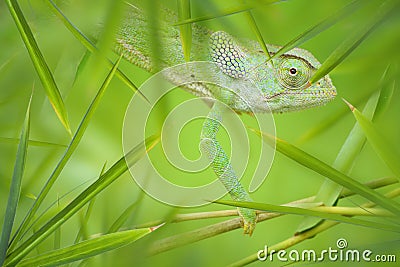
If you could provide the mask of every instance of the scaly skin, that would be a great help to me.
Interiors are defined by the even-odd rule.
[[[188,84],[185,89],[197,96],[211,97],[224,103],[237,112],[253,113],[258,112],[275,112],[279,113],[299,110],[322,105],[333,99],[336,95],[336,91],[329,77],[325,76],[317,83],[310,85],[308,81],[320,64],[311,53],[303,49],[295,48],[277,58],[267,62],[267,57],[257,42],[249,40],[239,41],[222,31],[214,32],[193,24],[192,37],[191,61],[207,61],[214,62],[220,71],[211,75],[219,75],[225,79],[233,81],[250,81],[256,86],[232,92],[217,86],[213,86],[202,84]],[[116,43],[116,51],[133,63],[151,72],[175,65],[185,63],[178,28],[170,26],[176,21],[176,16],[169,10],[163,8],[160,12],[161,16],[157,30],[160,50],[156,59],[153,55],[151,43],[156,39],[149,35],[149,26],[142,12],[138,9],[129,7],[130,10],[126,19],[117,34]],[[201,149],[209,158],[214,171],[233,199],[237,201],[252,201],[249,195],[240,183],[230,163],[229,159],[216,138],[217,133],[222,122],[222,103],[215,101],[208,116],[203,125],[201,136]],[[239,213],[243,220],[244,233],[251,235],[255,227],[257,218],[254,210],[239,208]],[[266,45],[271,54],[276,53],[280,47],[272,45]],[[170,77],[173,82],[179,83],[179,73]]]

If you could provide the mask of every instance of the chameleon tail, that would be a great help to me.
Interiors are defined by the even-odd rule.
[[[251,202],[252,200],[247,192],[240,183],[234,170],[230,163],[229,159],[216,138],[216,135],[222,121],[221,103],[215,102],[203,125],[200,144],[203,151],[211,161],[211,165],[214,171],[231,196],[236,201],[242,201]],[[244,233],[251,235],[255,227],[257,216],[255,210],[244,208],[238,208],[239,213],[243,220]]]

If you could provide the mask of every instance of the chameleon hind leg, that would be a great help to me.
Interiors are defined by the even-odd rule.
[[[211,166],[218,177],[231,196],[234,201],[244,201],[248,202],[252,200],[247,192],[240,183],[236,174],[231,165],[228,157],[216,138],[216,135],[222,122],[222,105],[220,102],[216,101],[213,105],[207,117],[204,122],[201,134],[200,146],[203,153],[205,153],[211,162]],[[239,214],[243,222],[244,233],[251,235],[255,227],[257,216],[255,210],[244,208],[238,208]]]

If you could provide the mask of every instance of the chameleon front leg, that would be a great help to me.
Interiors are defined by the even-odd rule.
[[[231,196],[233,200],[250,202],[252,200],[247,192],[240,183],[227,155],[226,154],[216,138],[216,135],[222,122],[222,110],[223,106],[220,102],[216,101],[213,105],[203,125],[201,135],[200,146],[203,153],[205,153],[211,162],[211,166],[219,179],[225,187]],[[238,208],[238,211],[243,221],[244,233],[251,235],[255,227],[257,216],[255,210],[244,208]]]

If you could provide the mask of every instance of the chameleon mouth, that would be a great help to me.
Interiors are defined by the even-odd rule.
[[[336,90],[334,89],[328,89],[330,90],[322,89],[317,89],[319,90],[314,90],[306,92],[305,92],[301,90],[296,91],[292,90],[289,90],[264,97],[267,99],[265,100],[270,100],[275,99],[282,96],[293,95],[300,95],[310,97],[314,97],[321,100],[322,99],[326,99],[327,101],[334,98],[337,94]]]

